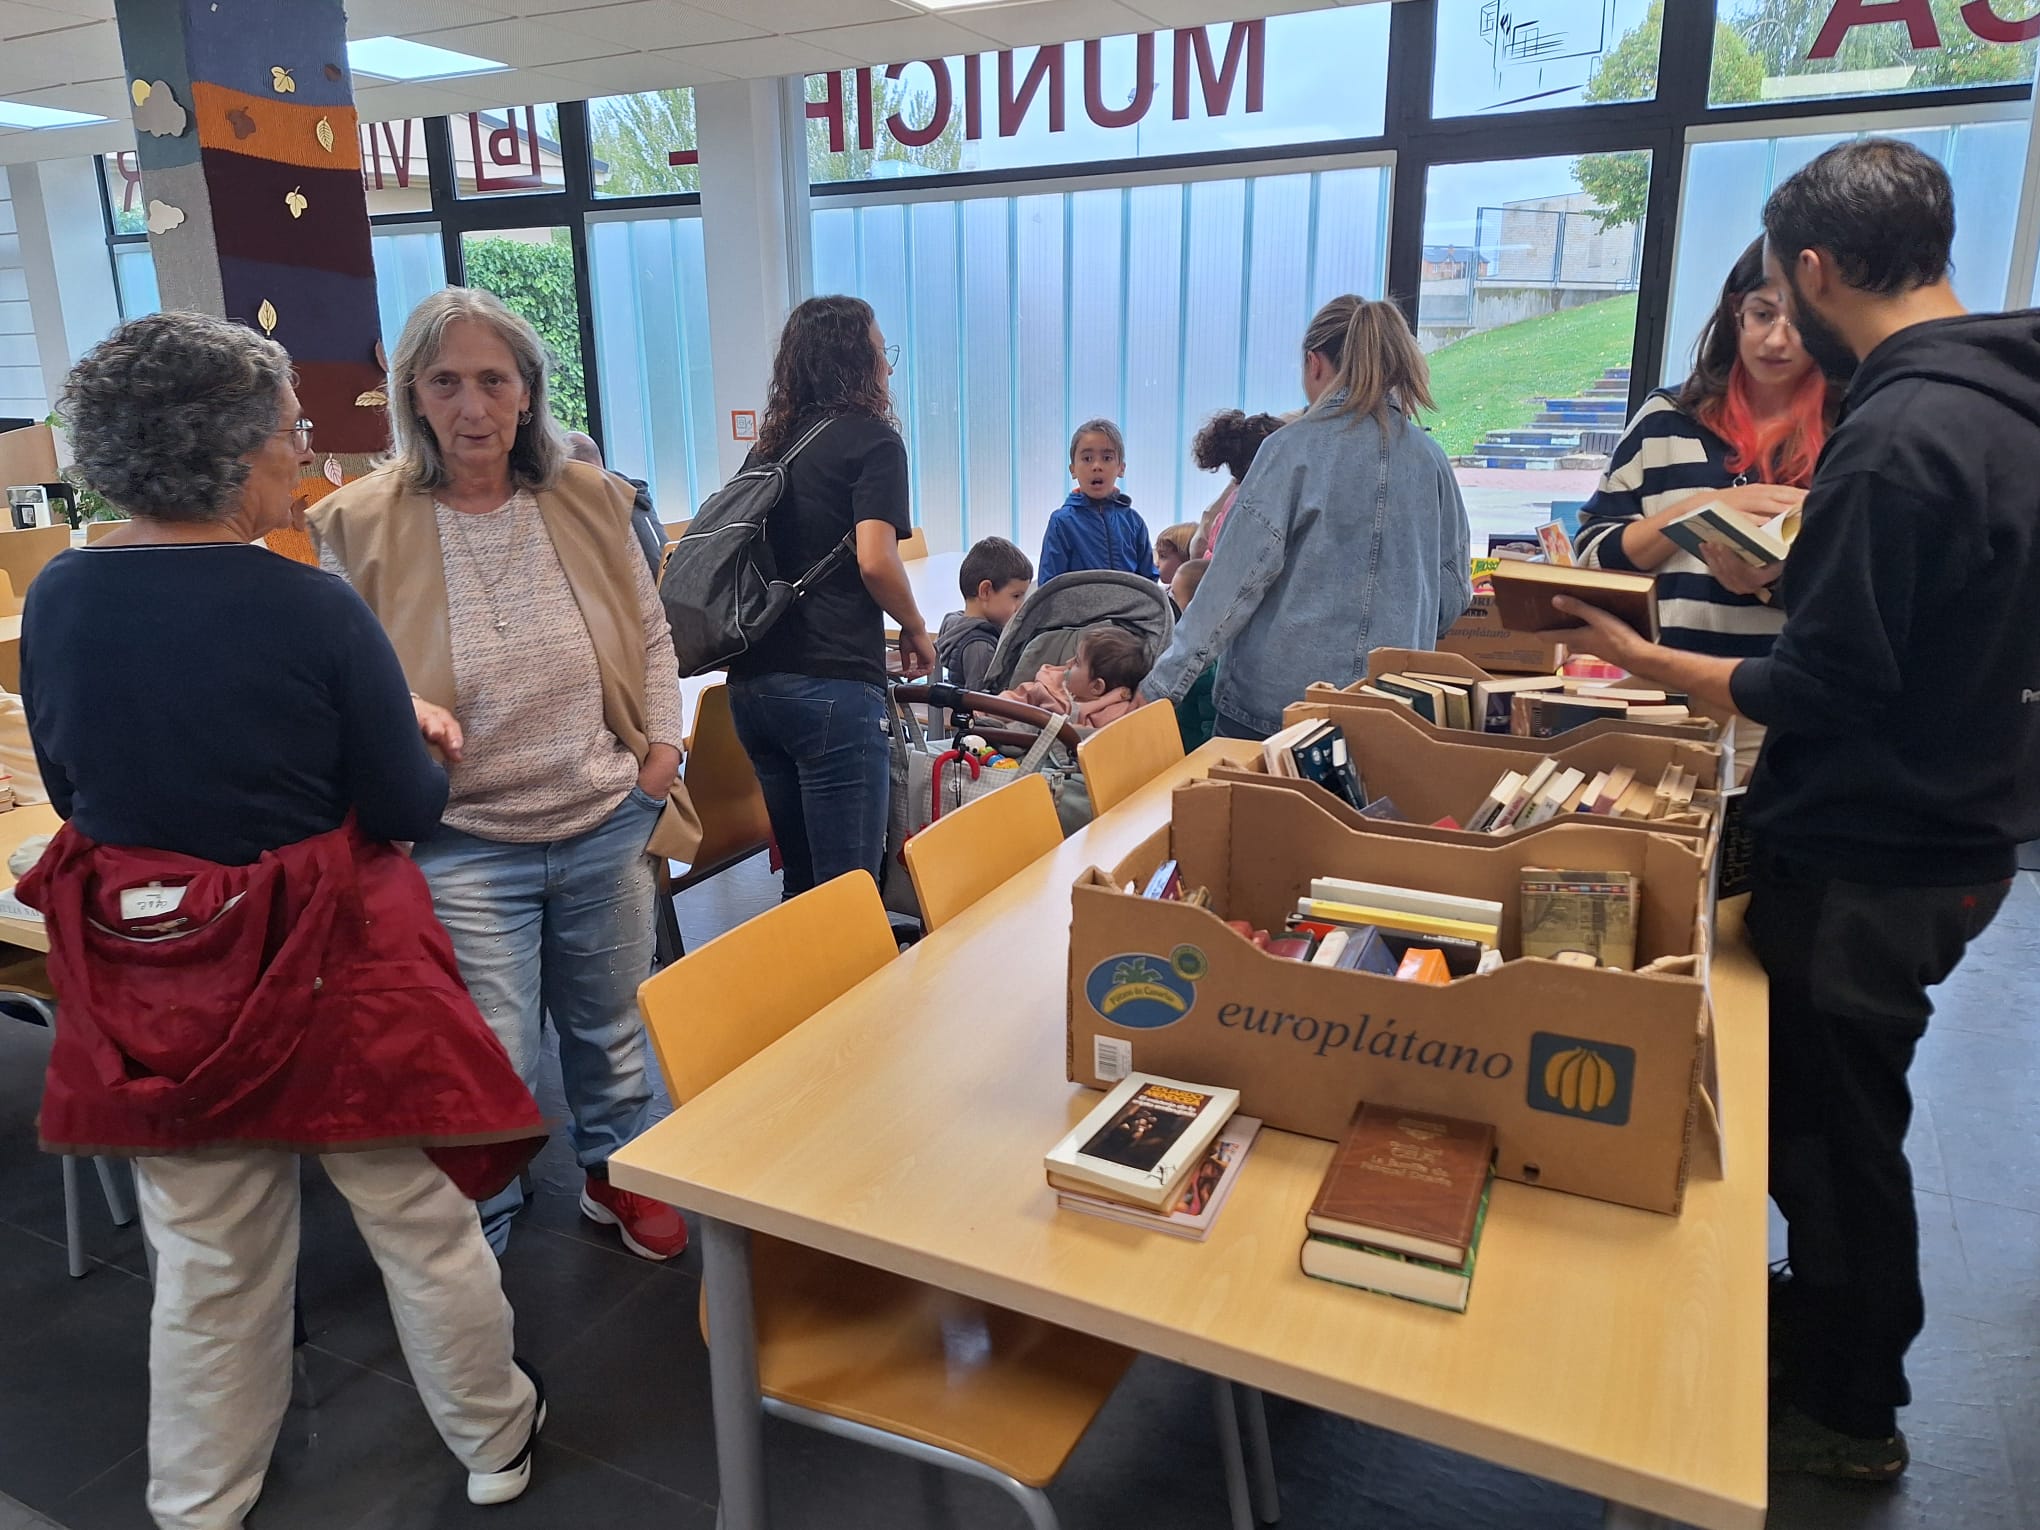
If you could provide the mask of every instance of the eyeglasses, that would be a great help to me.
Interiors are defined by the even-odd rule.
[[[314,422],[308,418],[301,417],[290,427],[281,428],[272,433],[279,435],[291,435],[296,450],[301,453],[309,451],[312,445]]]
[[[889,367],[897,367],[901,353],[901,347],[897,344],[890,344],[884,347],[884,355]]]
[[[1739,326],[1744,334],[1754,337],[1766,336],[1782,324],[1788,339],[1798,341],[1799,330],[1783,310],[1768,303],[1747,303],[1739,311]]]

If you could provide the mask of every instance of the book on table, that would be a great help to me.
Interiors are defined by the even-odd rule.
[[[1058,1193],[1058,1207],[1198,1241],[1204,1240],[1230,1194],[1261,1124],[1258,1118],[1233,1115],[1167,1206],[1154,1212],[1095,1192],[1065,1189]]]
[[[1499,565],[1493,574],[1495,606],[1503,625],[1514,631],[1539,631],[1580,627],[1580,620],[1555,608],[1553,597],[1565,595],[1615,615],[1654,643],[1659,638],[1653,575],[1510,560]]]
[[[1157,1211],[1168,1204],[1237,1108],[1238,1090],[1193,1084],[1143,1073],[1130,1073],[1044,1157],[1049,1180],[1057,1189],[1103,1194]]]
[[[1784,562],[1801,526],[1801,514],[1799,506],[1758,523],[1719,503],[1708,503],[1672,521],[1661,528],[1664,537],[1694,557],[1702,557],[1703,548],[1711,544],[1728,549],[1755,568]]]
[[[1491,1124],[1365,1101],[1355,1111],[1307,1215],[1303,1265],[1307,1274],[1464,1310],[1486,1202],[1495,1140]]]

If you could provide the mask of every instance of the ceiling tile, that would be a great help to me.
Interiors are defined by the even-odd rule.
[[[113,23],[94,23],[11,40],[0,51],[0,92],[9,93],[73,81],[102,79],[123,73],[124,68]]]
[[[529,20],[507,20],[471,26],[425,32],[407,30],[404,35],[423,42],[500,61],[512,65],[541,67],[553,63],[606,56],[617,51],[614,42],[577,33],[565,27]]]
[[[504,19],[514,13],[504,4],[475,3],[471,0],[347,0],[348,35],[354,39],[390,35],[413,36],[423,31],[481,24]]]
[[[474,108],[475,103],[462,96],[447,91],[435,83],[395,83],[371,88],[358,88],[355,93],[356,107],[364,121],[393,121],[408,118],[426,118],[460,113]]]
[[[941,18],[920,17],[811,31],[800,34],[801,40],[852,56],[862,62],[885,65],[922,59],[943,58],[995,50],[999,44],[982,34]]]
[[[1147,17],[1112,0],[1043,0],[1039,3],[990,8],[959,13],[958,20],[968,17],[969,28],[995,40],[1000,47],[1016,47],[1154,31],[1154,24]],[[1232,8],[1236,13],[1242,7],[1234,0]]]
[[[11,101],[73,111],[89,112],[118,121],[128,120],[129,110],[126,79],[118,79],[72,83],[31,90],[11,90],[6,98]]]
[[[658,54],[638,54],[557,65],[547,73],[578,82],[579,95],[624,95],[719,81],[730,77],[700,64],[684,65]]]
[[[624,48],[642,52],[742,39],[766,35],[767,29],[750,22],[665,0],[639,0],[574,12],[557,23],[589,36],[606,39]]]
[[[699,65],[736,79],[757,79],[822,72],[854,66],[857,61],[842,54],[790,37],[768,37],[745,41],[737,41],[666,51],[656,55],[684,66]]]
[[[1171,28],[1223,23],[1242,18],[1243,14],[1252,14],[1234,0],[1134,0],[1141,12],[1161,28]],[[1285,13],[1334,8],[1338,0],[1282,0],[1280,10]]]
[[[27,5],[73,19],[110,20],[115,16],[115,0],[22,0]]]
[[[10,0],[0,0],[0,38],[14,39],[33,33],[58,29],[76,25],[80,18]]]
[[[740,20],[769,33],[785,34],[901,19],[909,9],[891,0],[690,0],[698,8]]]

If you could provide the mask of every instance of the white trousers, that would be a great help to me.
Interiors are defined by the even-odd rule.
[[[273,1150],[229,1148],[134,1159],[142,1224],[156,1259],[151,1333],[148,1508],[160,1530],[238,1530],[258,1496],[290,1397],[293,1305],[300,1219],[298,1157]],[[537,1402],[532,1382],[512,1362],[513,1317],[473,1205],[418,1148],[325,1155],[322,1159],[380,1268],[403,1351],[428,1413],[450,1450],[470,1472],[500,1470],[524,1448]]]

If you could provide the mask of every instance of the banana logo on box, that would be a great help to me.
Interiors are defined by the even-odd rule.
[[[1195,1005],[1197,981],[1207,974],[1210,966],[1201,950],[1187,945],[1177,947],[1168,959],[1142,953],[1119,954],[1095,965],[1085,983],[1085,993],[1094,1011],[1115,1025],[1135,1029],[1159,1029],[1183,1019]]]
[[[1635,1061],[1634,1049],[1617,1044],[1542,1032],[1532,1033],[1527,1102],[1532,1108],[1592,1122],[1620,1126],[1628,1122]]]

